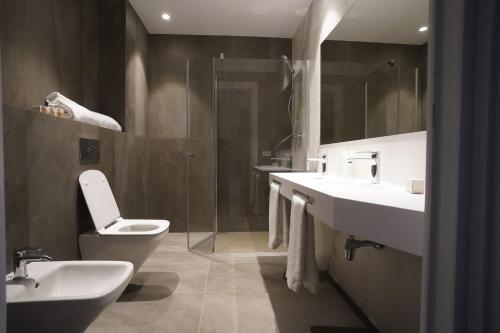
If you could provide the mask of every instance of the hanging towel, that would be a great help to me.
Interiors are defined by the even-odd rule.
[[[280,184],[274,182],[270,185],[269,204],[269,248],[274,249],[278,248],[283,243],[288,246],[289,230],[289,224],[288,209],[287,199],[280,195]]]
[[[53,92],[46,97],[47,105],[53,107],[57,107],[63,109],[65,113],[69,114],[69,118],[80,122],[89,124],[117,131],[121,131],[122,129],[118,122],[112,118],[108,116],[95,112],[91,111],[75,102],[64,96],[58,92]]]
[[[288,287],[295,292],[299,292],[301,285],[314,294],[318,292],[319,280],[315,259],[314,238],[314,223],[311,221],[307,221],[306,209],[307,200],[301,195],[295,194],[292,198],[291,214],[290,221],[290,235],[288,252],[286,278]]]

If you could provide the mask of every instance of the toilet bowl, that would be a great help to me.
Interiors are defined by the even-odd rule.
[[[164,220],[130,219],[122,218],[108,182],[104,174],[97,170],[89,170],[82,173],[78,179],[96,230],[79,235],[79,246],[83,260],[104,260],[127,261],[133,263],[135,273],[165,237],[169,230],[170,221]]]

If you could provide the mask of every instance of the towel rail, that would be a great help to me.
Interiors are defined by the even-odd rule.
[[[315,202],[314,198],[302,192],[295,189],[293,189],[293,194],[297,194],[303,196],[307,199],[307,201],[310,205],[314,205],[315,203]]]
[[[315,204],[315,202],[314,198],[298,190],[294,189],[292,191],[293,194],[297,194],[302,196],[306,198],[308,204],[313,205]],[[282,186],[281,182],[277,181],[273,179],[271,182],[271,183],[275,183],[281,186]]]

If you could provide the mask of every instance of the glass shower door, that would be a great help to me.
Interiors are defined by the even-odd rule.
[[[210,244],[216,233],[215,188],[215,153],[214,130],[215,132],[213,105],[213,72],[212,59],[206,60],[188,60],[186,64],[187,112],[186,120],[187,134],[185,157],[186,157],[186,187],[188,246],[189,251],[206,245],[211,248]]]

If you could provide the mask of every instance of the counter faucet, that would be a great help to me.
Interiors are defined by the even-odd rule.
[[[18,248],[13,251],[13,257],[14,279],[24,279],[28,277],[27,264],[34,262],[52,261],[53,259],[49,256],[44,253],[43,249],[27,247]]]
[[[347,163],[351,163],[356,160],[371,160],[371,173],[373,178],[372,183],[376,184],[380,183],[380,152],[376,151],[360,151],[355,153],[358,155],[361,154],[368,154],[369,156],[368,158],[367,156],[361,157],[351,157],[347,159]]]

